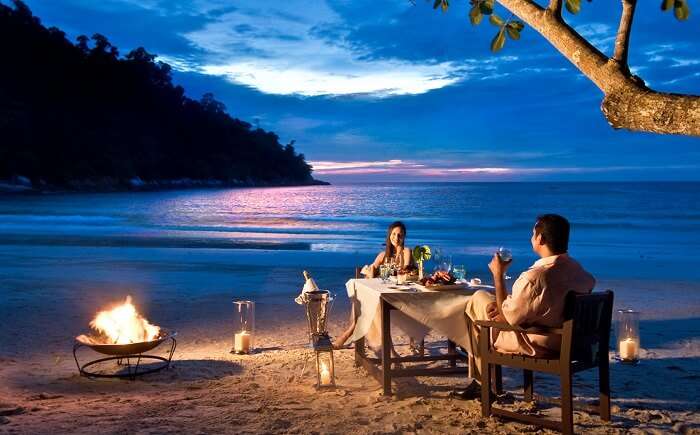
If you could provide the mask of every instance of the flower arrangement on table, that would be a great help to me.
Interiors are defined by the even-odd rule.
[[[423,279],[424,269],[424,261],[430,260],[431,256],[432,256],[430,247],[426,245],[418,245],[413,248],[412,255],[414,261],[418,266],[419,279]]]

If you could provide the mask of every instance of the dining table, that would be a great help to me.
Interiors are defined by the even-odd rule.
[[[346,284],[347,293],[355,308],[356,322],[354,332],[349,340],[355,344],[355,364],[363,367],[381,383],[384,395],[391,395],[391,380],[398,377],[467,375],[466,354],[457,350],[457,344],[465,349],[469,348],[468,326],[465,308],[470,297],[477,290],[491,290],[492,286],[463,284],[426,287],[416,282],[398,283],[394,280],[384,280],[380,278],[350,279]],[[398,329],[415,340],[421,340],[429,333],[447,337],[447,352],[438,351],[428,355],[392,356],[393,343],[391,336],[392,327]],[[409,363],[444,361],[449,364],[429,367],[408,366]],[[367,346],[378,353],[378,357],[368,356]]]

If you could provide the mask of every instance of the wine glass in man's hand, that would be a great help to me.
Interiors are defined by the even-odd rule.
[[[512,252],[511,250],[504,247],[499,247],[496,254],[497,254],[501,261],[505,263],[510,263],[512,260]],[[508,276],[507,273],[504,273],[504,279],[507,280],[511,279],[511,276]]]

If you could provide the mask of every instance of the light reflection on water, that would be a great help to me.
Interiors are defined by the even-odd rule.
[[[229,246],[220,242],[264,242],[264,246],[291,241],[312,250],[346,252],[381,250],[387,224],[399,218],[408,226],[408,244],[428,244],[446,247],[452,253],[481,255],[505,244],[516,252],[529,252],[528,240],[535,217],[542,212],[558,212],[572,221],[572,246],[580,252],[596,252],[605,247],[637,255],[683,246],[698,246],[700,238],[699,183],[559,183],[464,183],[396,184],[323,186],[255,189],[201,190],[162,192],[3,197],[0,203],[0,243],[41,236],[46,244],[60,244],[78,238],[93,240],[120,238],[120,243],[149,239],[155,244],[167,239],[167,246],[176,246],[178,240],[197,240],[197,246],[206,246],[210,240],[216,247]]]

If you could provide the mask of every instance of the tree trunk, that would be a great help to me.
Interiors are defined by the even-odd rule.
[[[597,86],[605,95],[601,108],[607,120],[613,128],[667,134],[675,134],[700,136],[700,96],[663,93],[648,89],[639,78],[630,74],[626,64],[607,57],[558,17],[556,12],[541,7],[530,0],[497,0],[505,7],[538,32]]]

